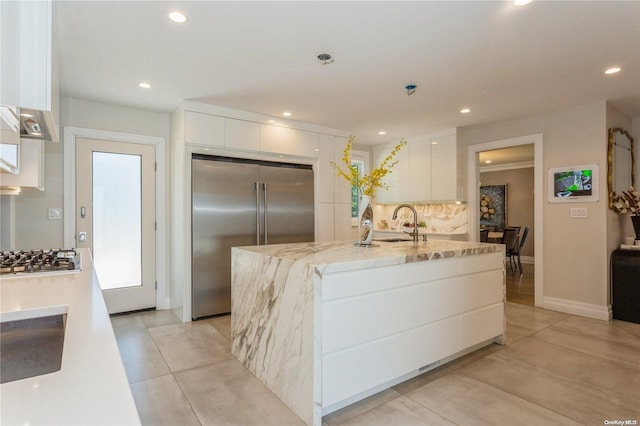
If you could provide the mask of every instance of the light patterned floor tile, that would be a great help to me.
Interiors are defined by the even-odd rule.
[[[236,360],[232,359],[211,364],[179,372],[174,375],[203,425],[256,425],[265,426],[269,425],[280,426],[291,425],[300,426],[304,424],[291,410],[270,391],[250,372]]]
[[[141,420],[142,426],[174,426],[178,425],[183,426],[199,426],[201,425],[180,387],[173,376],[169,374],[164,376],[136,383],[131,385],[132,391]]]
[[[558,414],[477,380],[457,373],[453,373],[420,388],[405,396],[428,408],[458,425],[534,425],[576,425],[580,424]]]
[[[441,426],[456,425],[443,417],[406,397],[402,396],[351,419],[342,424],[346,426],[387,426],[391,425],[414,426],[423,426],[436,425]]]

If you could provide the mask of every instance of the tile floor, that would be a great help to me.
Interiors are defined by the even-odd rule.
[[[606,420],[640,421],[640,325],[620,321],[604,322],[508,302],[506,307],[508,337],[506,346],[492,345],[324,417],[323,423],[327,425],[514,425],[604,425]],[[133,394],[144,425],[301,425],[302,421],[230,355],[230,316],[224,316],[182,325],[170,311],[151,311],[112,317],[112,321]]]

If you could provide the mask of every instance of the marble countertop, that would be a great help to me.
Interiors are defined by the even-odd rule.
[[[424,242],[374,242],[371,247],[364,247],[356,246],[353,241],[340,241],[301,243],[238,247],[232,250],[240,249],[251,251],[273,257],[314,265],[320,274],[372,268],[413,262],[430,261],[460,256],[474,255],[504,251],[504,245],[483,243],[442,240],[432,240]]]
[[[404,228],[402,229],[374,229],[374,234],[390,234],[395,235],[402,234],[407,235]],[[446,233],[442,233],[428,232],[424,230],[427,228],[418,228],[418,230],[421,235],[424,234],[435,236],[440,236],[463,235],[467,235],[467,232]],[[414,228],[406,228],[410,231]]]
[[[3,276],[0,282],[0,309],[2,321],[51,315],[66,312],[67,316],[61,369],[56,372],[6,383],[0,385],[0,425],[139,425],[140,421],[99,284],[92,265],[90,252],[86,249],[79,249],[82,259],[82,270],[78,272],[42,275]]]

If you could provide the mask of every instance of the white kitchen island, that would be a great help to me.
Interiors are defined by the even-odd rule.
[[[15,276],[2,276],[0,283],[1,321],[8,321],[62,314],[66,314],[66,322],[61,367],[59,371],[0,384],[0,425],[111,425],[140,425],[140,420],[122,362],[111,323],[91,260],[89,249],[78,249],[82,259],[82,271],[36,275],[26,274]]]
[[[505,330],[504,301],[505,294],[504,245],[448,241],[377,243],[377,247],[366,248],[354,246],[352,241],[243,247],[232,249],[232,353],[298,415],[307,424],[320,425],[322,416],[438,366],[493,342],[503,343]]]

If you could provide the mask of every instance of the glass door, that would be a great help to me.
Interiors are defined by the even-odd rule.
[[[95,271],[104,295],[109,312],[114,313],[154,307],[156,298],[155,291],[155,156],[154,146],[85,139],[79,139],[76,144],[77,190],[76,234],[77,247],[90,247]]]

